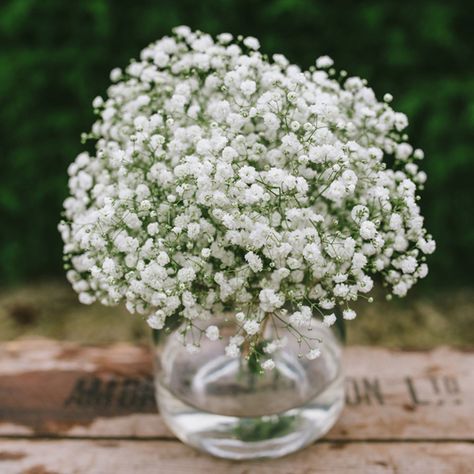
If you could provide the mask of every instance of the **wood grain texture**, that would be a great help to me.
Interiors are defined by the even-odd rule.
[[[233,462],[212,458],[175,441],[61,440],[54,441],[10,440],[2,443],[0,450],[0,473],[5,474],[156,474],[207,474],[211,473],[242,474],[330,474],[467,474],[471,473],[474,460],[474,445],[469,443],[377,443],[317,443],[299,452],[277,460]]]
[[[0,345],[0,436],[37,436],[128,438],[173,438],[157,413],[151,376],[151,357],[147,348],[124,344],[106,347],[85,347],[72,343],[61,343],[49,341],[18,341]],[[405,352],[378,348],[348,347],[345,352],[347,405],[341,419],[325,439],[332,440],[474,440],[474,353],[442,348],[426,352]]]
[[[153,391],[151,354],[147,348],[123,344],[105,347],[90,347],[44,340],[17,341],[0,345],[0,474],[88,474],[171,473],[288,474],[337,473],[461,474],[474,472],[474,353],[442,348],[426,352],[407,352],[376,348],[350,347],[345,350],[346,384],[346,408],[338,423],[324,439],[299,452],[281,459],[262,462],[233,462],[216,459],[200,453],[178,442],[165,426],[157,412]]]

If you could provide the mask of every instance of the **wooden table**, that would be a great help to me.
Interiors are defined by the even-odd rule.
[[[233,462],[217,459],[201,454],[177,441],[164,425],[156,410],[151,375],[150,353],[146,348],[124,344],[105,347],[86,347],[71,343],[38,340],[9,342],[0,346],[0,474],[49,474],[228,473],[232,474],[367,473],[474,473],[474,353],[442,348],[427,352],[406,352],[378,348],[348,347],[345,352],[347,378],[347,406],[339,422],[324,439],[299,452],[281,459],[255,462]]]

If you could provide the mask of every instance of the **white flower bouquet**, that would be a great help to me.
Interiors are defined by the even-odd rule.
[[[99,118],[84,139],[95,139],[95,154],[81,153],[68,169],[70,194],[64,204],[64,218],[59,227],[63,239],[68,278],[82,303],[125,304],[130,312],[144,315],[152,329],[164,329],[177,316],[183,324],[183,343],[190,352],[199,350],[199,338],[191,341],[185,335],[192,330],[213,341],[220,337],[218,327],[207,323],[213,315],[232,312],[239,328],[226,347],[227,356],[252,355],[265,325],[274,318],[284,322],[302,346],[302,356],[312,359],[320,355],[321,340],[301,336],[300,329],[310,327],[316,316],[329,327],[339,318],[354,319],[356,314],[350,305],[360,297],[367,298],[377,276],[390,287],[389,293],[402,297],[428,271],[424,256],[435,250],[435,243],[425,229],[417,199],[427,175],[417,167],[424,153],[411,147],[405,134],[407,116],[390,108],[390,93],[379,102],[364,80],[334,70],[331,58],[323,56],[306,72],[277,53],[271,59],[260,52],[258,39],[221,34],[215,38],[184,26],[146,48],[125,70],[113,69],[106,99],[96,98],[92,104]],[[270,355],[284,340],[267,341],[262,351]],[[273,369],[272,357],[264,357],[262,368]]]

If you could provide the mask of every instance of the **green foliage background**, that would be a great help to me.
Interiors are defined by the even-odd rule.
[[[425,149],[426,159],[424,165],[429,177],[422,204],[428,227],[437,239],[439,251],[431,258],[430,286],[442,284],[471,285],[474,265],[474,211],[472,139],[474,135],[474,70],[472,22],[473,3],[460,1],[418,1],[410,2],[379,0],[356,2],[293,0],[220,0],[216,1],[178,0],[133,1],[115,0],[3,0],[0,5],[0,282],[10,284],[61,272],[61,244],[56,228],[62,203],[67,191],[66,167],[81,149],[80,132],[88,131],[93,119],[91,101],[97,95],[104,93],[109,82],[108,73],[114,66],[124,66],[148,43],[168,33],[173,26],[183,24],[215,34],[225,31],[258,37],[265,52],[286,54],[291,61],[307,68],[320,54],[328,54],[335,59],[337,67],[367,78],[379,97],[389,91],[395,96],[394,107],[408,114],[411,123],[409,131],[413,145]]]

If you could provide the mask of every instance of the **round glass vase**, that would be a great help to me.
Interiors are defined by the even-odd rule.
[[[298,450],[324,435],[335,423],[344,405],[344,383],[341,362],[341,343],[335,332],[314,319],[311,331],[299,336],[282,320],[273,319],[260,336],[260,341],[285,338],[287,344],[271,354],[276,368],[264,371],[260,363],[270,356],[263,352],[257,363],[255,359],[245,354],[245,348],[239,357],[229,357],[224,353],[230,337],[236,334],[237,328],[234,317],[221,316],[206,322],[206,326],[213,324],[219,327],[221,337],[212,342],[198,330],[181,325],[170,331],[154,331],[155,369],[154,377],[157,400],[161,415],[168,426],[181,441],[214,456],[231,459],[275,458]],[[305,337],[323,340],[320,357],[312,360],[305,357]],[[186,328],[186,342],[199,342],[199,350],[191,353],[184,346],[182,335]]]

